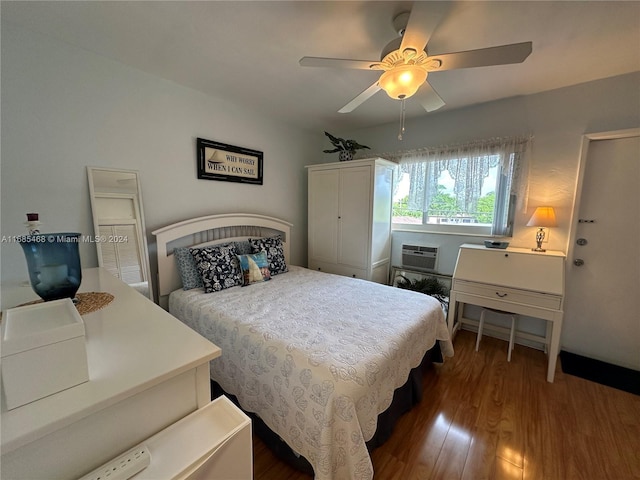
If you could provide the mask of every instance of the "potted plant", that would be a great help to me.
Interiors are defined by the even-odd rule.
[[[446,311],[449,299],[449,291],[445,285],[438,281],[438,279],[434,277],[425,277],[417,279],[410,279],[401,274],[396,277],[396,286],[399,288],[412,290],[432,296],[438,300]]]
[[[336,137],[325,131],[325,135],[328,137],[335,148],[330,150],[323,150],[324,153],[332,153],[339,152],[339,161],[345,161],[352,160],[356,150],[361,149],[369,149],[370,147],[360,144],[354,140],[345,140],[345,139]]]

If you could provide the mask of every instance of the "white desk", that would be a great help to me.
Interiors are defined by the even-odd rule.
[[[565,256],[562,252],[552,251],[541,253],[522,248],[488,249],[482,245],[464,244],[460,248],[453,278],[447,322],[452,336],[459,327],[464,303],[487,307],[543,319],[548,321],[545,341],[548,351],[548,364],[547,381],[553,382],[559,346],[563,315],[562,307],[564,294],[564,262]]]
[[[209,361],[222,354],[219,348],[104,270],[95,268],[84,270],[80,292],[98,291],[112,293],[115,297],[112,303],[100,310],[84,315],[90,381],[7,412],[3,401],[1,413],[2,478],[77,478],[139,443],[177,421],[210,403]],[[3,285],[3,307],[8,308],[37,297],[32,291],[29,299],[24,287],[7,288]]]

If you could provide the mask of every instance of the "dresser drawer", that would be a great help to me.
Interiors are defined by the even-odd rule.
[[[368,280],[368,273],[366,269],[360,269],[343,265],[309,260],[309,269],[320,271],[327,273],[331,273],[339,275]]]
[[[492,285],[478,283],[454,279],[452,285],[452,290],[463,293],[467,293],[484,297],[498,299],[504,302],[516,303],[555,310],[560,310],[562,302],[562,296],[550,294],[539,293]]]

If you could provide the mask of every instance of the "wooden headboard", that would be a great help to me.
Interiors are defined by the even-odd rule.
[[[289,246],[290,230],[293,224],[277,218],[254,214],[237,213],[212,215],[185,220],[156,230],[151,233],[157,238],[158,292],[161,307],[166,305],[166,296],[182,286],[173,254],[174,249],[178,247],[193,247],[233,241],[245,240],[250,237],[257,238],[279,234],[282,238],[285,260],[289,263],[290,250]]]

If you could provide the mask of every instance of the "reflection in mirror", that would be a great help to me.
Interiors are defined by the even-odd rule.
[[[148,252],[139,175],[138,171],[93,167],[87,167],[89,186],[98,259],[99,265],[152,300],[153,296],[150,273]]]

